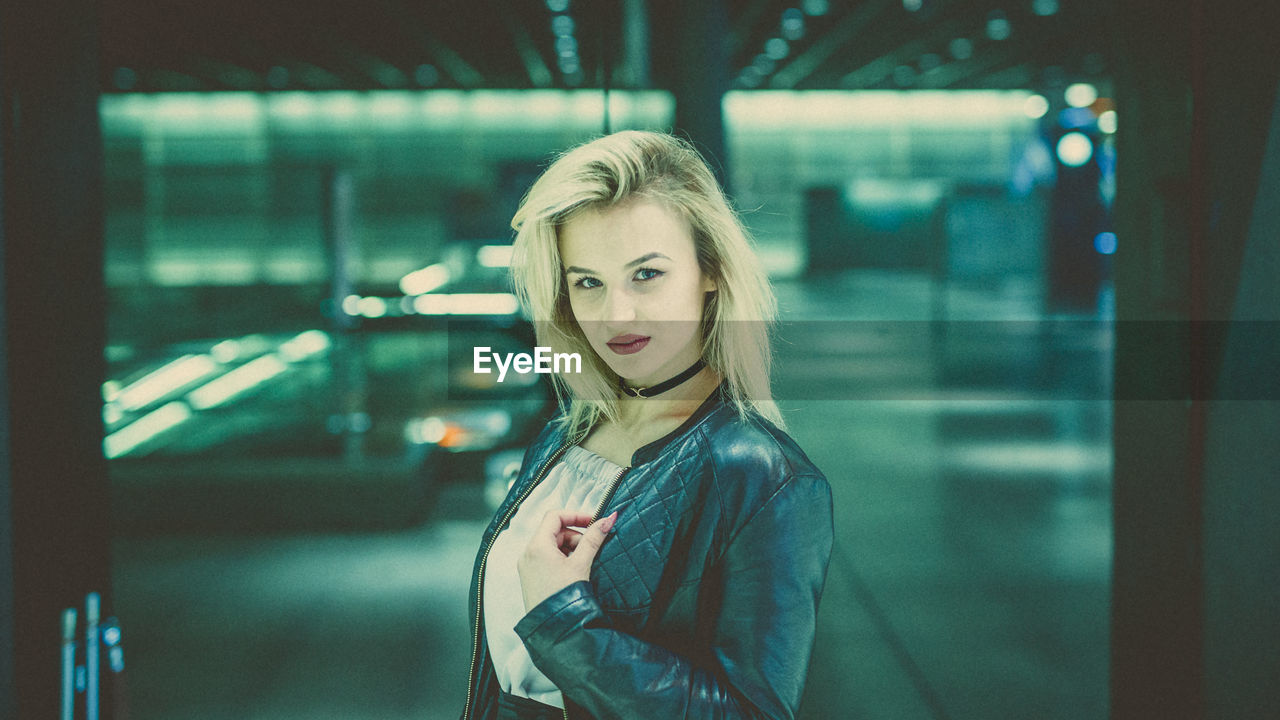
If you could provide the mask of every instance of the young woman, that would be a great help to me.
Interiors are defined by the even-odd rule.
[[[465,719],[558,718],[793,718],[799,706],[815,633],[815,618],[834,537],[829,483],[785,432],[769,390],[768,326],[775,314],[772,293],[742,227],[696,150],[668,134],[628,131],[604,137],[564,153],[534,184],[512,222],[517,232],[512,264],[516,291],[535,321],[539,345],[582,357],[582,373],[554,376],[563,411],[528,448],[518,478],[484,534],[472,581],[473,647]]]

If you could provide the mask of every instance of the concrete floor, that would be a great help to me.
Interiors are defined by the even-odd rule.
[[[806,718],[1087,720],[1107,715],[1108,596],[1111,558],[1109,344],[1088,322],[1065,334],[1045,331],[1036,293],[1021,285],[951,290],[942,295],[922,277],[866,274],[778,288],[786,319],[811,321],[782,327],[777,390],[792,433],[830,479],[835,497],[837,535],[802,716]],[[470,644],[466,586],[486,514],[476,485],[455,485],[441,496],[432,521],[419,527],[381,532],[255,536],[122,536],[115,541],[115,608],[124,630],[129,698],[133,720],[187,720],[456,718],[463,702]],[[982,322],[925,323],[940,306],[951,319]]]

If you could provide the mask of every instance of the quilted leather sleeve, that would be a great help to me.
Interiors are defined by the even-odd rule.
[[[815,634],[817,606],[825,580],[833,539],[831,490],[825,478],[815,474],[791,478],[741,527],[708,577],[703,592],[720,601],[710,604],[709,617],[698,619],[712,626],[711,666],[699,666],[686,657],[615,628],[588,581],[571,584],[532,609],[515,627],[537,667],[560,688],[566,697],[598,718],[649,720],[656,718],[794,718],[799,707]]]

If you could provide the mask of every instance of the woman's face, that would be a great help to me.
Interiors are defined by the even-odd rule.
[[[715,290],[715,282],[704,276],[698,265],[691,229],[683,218],[654,199],[636,198],[608,208],[586,208],[574,214],[560,229],[559,246],[572,312],[593,349],[614,372],[634,386],[647,386],[666,380],[692,365],[701,355],[700,321],[706,292]]]

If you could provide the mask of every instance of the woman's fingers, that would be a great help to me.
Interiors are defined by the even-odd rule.
[[[577,541],[575,551],[570,557],[570,561],[577,564],[580,570],[588,570],[604,540],[615,524],[618,512],[615,512],[590,525]]]
[[[546,513],[534,537],[540,537],[552,540],[558,540],[561,531],[572,526],[587,527],[592,521],[591,516],[577,512],[566,510],[551,510]]]
[[[559,548],[567,555],[577,548],[583,533],[571,528],[565,528],[559,536]]]
[[[593,523],[590,516],[566,510],[557,510],[546,513],[538,529],[517,561],[517,567],[525,609],[530,610],[555,592],[574,582],[590,579],[591,565],[607,535],[612,529],[617,517],[616,512]],[[587,527],[584,532],[576,527]]]
[[[527,553],[541,553],[538,547],[546,548],[546,543],[559,550],[562,555],[581,554],[579,561],[589,565],[616,520],[617,512],[593,523],[589,515],[568,510],[551,510],[546,513],[534,537],[531,541]],[[590,538],[586,552],[575,553],[583,544],[584,538]],[[586,531],[579,531],[577,527],[586,527]]]

